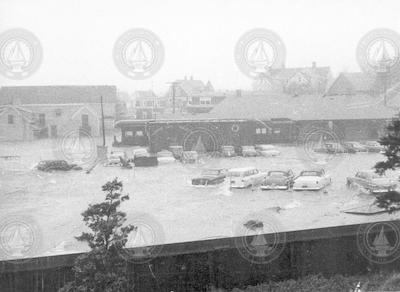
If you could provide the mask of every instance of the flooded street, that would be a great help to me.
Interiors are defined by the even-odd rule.
[[[230,189],[227,182],[217,187],[197,188],[191,186],[191,179],[199,175],[204,168],[226,168],[254,166],[261,170],[292,169],[296,175],[302,170],[316,167],[302,153],[301,149],[290,146],[277,147],[281,152],[281,156],[268,158],[260,157],[249,158],[239,157],[229,158],[203,157],[198,164],[183,164],[178,162],[146,168],[122,169],[118,167],[105,167],[98,164],[89,175],[84,171],[57,172],[49,173],[37,171],[33,167],[40,159],[54,159],[53,143],[47,139],[28,144],[0,144],[0,155],[21,155],[19,159],[1,159],[0,170],[0,193],[1,199],[0,212],[2,219],[15,215],[26,214],[37,227],[35,231],[40,244],[35,255],[47,255],[82,251],[87,249],[85,245],[78,242],[73,238],[85,230],[80,213],[86,209],[88,204],[102,201],[104,197],[101,187],[104,183],[116,177],[123,182],[125,192],[130,193],[130,200],[123,203],[123,209],[127,214],[128,223],[135,223],[136,217],[151,218],[157,222],[163,236],[153,235],[153,243],[168,243],[198,240],[239,235],[235,232],[243,223],[243,218],[252,218],[253,214],[266,214],[275,218],[283,230],[296,230],[392,219],[397,215],[386,214],[370,216],[352,215],[340,212],[353,207],[370,205],[374,197],[346,188],[346,177],[354,175],[357,170],[371,169],[376,162],[384,159],[381,154],[365,153],[337,155],[323,167],[332,178],[332,184],[322,191],[263,191],[258,187],[246,189]]]

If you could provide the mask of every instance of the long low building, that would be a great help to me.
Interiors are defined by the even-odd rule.
[[[297,96],[278,93],[241,95],[227,98],[208,114],[194,115],[173,119],[151,120],[121,120],[116,122],[116,127],[121,129],[121,139],[120,144],[129,145],[150,146],[152,151],[158,151],[172,145],[183,145],[186,150],[191,150],[201,141],[207,151],[217,150],[222,145],[231,145],[236,146],[269,143],[293,143],[299,140],[302,134],[309,129],[326,129],[342,140],[376,140],[384,133],[386,125],[393,117],[397,116],[399,107],[396,103],[396,99],[392,98],[388,101],[381,97],[374,97],[367,94],[326,96],[306,95]]]

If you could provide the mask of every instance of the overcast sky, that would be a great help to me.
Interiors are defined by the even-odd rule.
[[[400,0],[394,0],[352,0],[293,0],[289,1],[253,0],[203,0],[199,1],[179,0],[126,0],[0,0],[0,32],[16,27],[26,28],[34,33],[41,41],[44,52],[43,62],[39,70],[29,78],[22,80],[11,80],[0,76],[0,85],[28,85],[113,84],[122,90],[132,92],[138,89],[153,89],[157,92],[162,92],[168,87],[167,82],[180,78],[186,75],[206,81],[210,80],[216,89],[225,89],[250,88],[251,80],[240,72],[235,63],[233,54],[236,42],[243,33],[253,28],[262,27],[274,30],[283,40],[287,49],[286,67],[309,66],[314,61],[320,66],[331,66],[334,75],[341,71],[359,71],[355,56],[355,49],[360,38],[371,29],[383,27],[400,31]],[[125,31],[137,27],[147,28],[156,33],[163,42],[165,49],[165,60],[159,72],[149,79],[138,81],[127,78],[116,69],[112,57],[112,49],[117,38]]]

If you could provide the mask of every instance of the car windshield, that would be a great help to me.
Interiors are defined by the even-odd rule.
[[[316,171],[304,171],[302,172],[301,172],[300,176],[320,176],[321,174],[320,172]]]
[[[270,171],[269,173],[268,171],[268,176],[277,177],[279,177],[286,176],[286,172],[282,171]]]
[[[215,176],[219,175],[220,171],[218,170],[213,170],[209,169],[207,170],[203,170],[202,175],[211,176]]]

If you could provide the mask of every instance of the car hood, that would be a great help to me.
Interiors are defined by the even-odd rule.
[[[300,176],[302,177],[298,177],[295,181],[296,183],[305,182],[311,182],[320,181],[322,178],[318,176]]]

